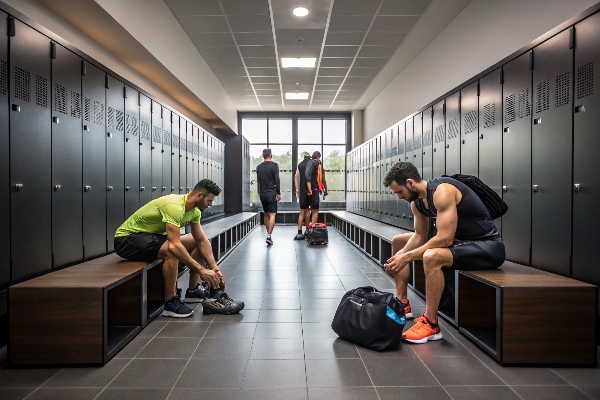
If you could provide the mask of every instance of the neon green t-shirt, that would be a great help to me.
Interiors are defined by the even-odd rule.
[[[142,207],[129,217],[116,231],[115,237],[120,237],[127,236],[134,233],[153,233],[166,235],[166,223],[181,227],[191,223],[200,223],[201,211],[195,207],[186,213],[185,206],[188,195],[179,195],[171,194],[151,201]]]

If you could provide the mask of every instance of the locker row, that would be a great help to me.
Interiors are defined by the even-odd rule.
[[[188,191],[202,178],[212,179],[223,189],[224,144],[189,120],[164,106],[23,23],[0,12],[0,32],[9,32],[0,42],[0,183],[4,189],[0,197],[0,221],[5,228],[0,234],[0,287],[113,251],[113,236],[118,226],[142,205],[155,198],[172,193],[182,194]],[[223,213],[222,195],[217,197],[214,206],[206,210],[205,215]]]
[[[507,259],[592,283],[600,285],[600,270],[594,266],[600,254],[596,240],[595,227],[600,224],[600,214],[595,203],[600,197],[600,170],[596,153],[600,145],[600,68],[600,14],[593,14],[509,61],[429,107],[403,120],[347,154],[347,210],[406,229],[413,229],[413,217],[408,203],[399,200],[381,183],[386,172],[397,161],[410,161],[418,168],[424,179],[458,173],[476,175],[502,196],[509,207],[507,214],[497,223],[506,245]]]

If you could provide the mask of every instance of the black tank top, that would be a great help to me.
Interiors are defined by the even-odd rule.
[[[475,192],[463,183],[449,177],[438,177],[427,181],[427,202],[429,208],[426,207],[422,198],[415,200],[415,206],[420,213],[431,218],[436,218],[437,212],[433,200],[433,195],[439,184],[444,183],[448,183],[453,185],[459,189],[462,195],[462,199],[457,205],[458,220],[455,235],[455,239],[460,240],[479,240],[499,237],[497,228],[487,208]]]

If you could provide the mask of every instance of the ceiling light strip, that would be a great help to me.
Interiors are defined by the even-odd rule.
[[[311,94],[310,96],[309,111],[311,110],[313,98],[314,98],[314,94],[316,87],[317,78],[319,74],[319,71],[322,58],[327,35],[328,31],[334,3],[334,0],[331,0],[325,28],[324,35],[320,52],[317,63],[315,77]]]
[[[360,44],[356,54],[342,82],[335,95],[329,108],[330,111],[336,99],[348,76],[350,71],[352,68],[364,43],[369,32],[374,23],[375,18],[377,17],[384,0],[381,0],[379,5],[365,34]],[[356,101],[353,103],[356,104]]]
[[[277,44],[276,33],[274,25],[274,20],[272,4],[272,0],[268,0],[269,8],[270,18],[272,29],[273,41],[275,54],[276,58],[277,68],[279,83],[282,106],[283,111],[285,111],[284,93],[283,93],[281,76],[280,65],[280,59],[278,53],[278,48]]]
[[[240,57],[243,66],[246,73],[256,99],[262,112],[262,106],[259,99],[256,91],[252,81],[247,67],[245,63],[236,39],[231,27],[224,9],[222,3],[221,5],[221,0],[218,0],[218,3],[230,33],[235,45],[237,51]]]

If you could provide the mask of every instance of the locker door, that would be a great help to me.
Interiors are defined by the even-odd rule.
[[[193,144],[194,128],[191,122],[187,120],[187,139],[186,143],[187,147],[186,156],[186,192],[190,192],[195,184],[193,182],[194,176],[193,172],[194,166],[193,158],[194,160],[193,149]]]
[[[89,259],[106,253],[107,208],[106,147],[106,106],[105,72],[86,62],[82,82],[82,96],[85,102],[89,99],[90,103],[94,103],[94,122],[85,121],[83,128],[83,233],[84,258]]]
[[[471,175],[478,176],[478,86],[478,82],[474,82],[460,91],[461,93],[460,99],[461,103],[460,108],[460,114],[462,119],[461,130],[461,150],[460,154],[461,166],[460,173]]]
[[[124,84],[121,82],[107,75],[106,78],[106,96],[107,116],[106,157],[107,211],[107,230],[106,234],[107,246],[108,251],[114,251],[114,236],[117,229],[125,221],[125,163],[124,110]]]
[[[460,173],[461,153],[460,135],[461,127],[460,106],[461,98],[460,100],[461,92],[457,92],[446,98],[446,174],[451,175]]]
[[[200,163],[199,177],[198,181],[199,181],[205,178],[205,171],[206,159],[205,154],[206,156],[205,142],[206,134],[204,130],[200,130],[199,136],[198,141],[199,139],[199,159]],[[246,144],[245,140],[243,144]],[[248,204],[249,202],[249,197],[248,199]],[[244,155],[247,156],[247,154]]]
[[[391,145],[391,141],[393,133],[393,128],[384,132],[383,137],[384,138],[382,148],[383,155],[383,159],[381,164],[380,177],[380,188],[382,207],[382,212],[385,217],[385,222],[390,222],[390,204],[389,189],[384,187],[383,184],[386,172],[388,171],[390,167],[392,150]]]
[[[152,101],[144,95],[140,94],[139,109],[140,124],[139,147],[139,152],[140,158],[139,162],[140,180],[139,187],[140,203],[140,207],[152,200],[152,137],[151,133],[152,119]]]
[[[405,148],[406,148],[405,155],[406,161],[411,162],[415,158],[414,155],[415,152],[414,147],[414,118],[412,117],[406,121]],[[412,221],[413,216],[410,204],[403,200],[399,200],[402,208],[401,212],[401,216],[404,216],[404,223],[403,227],[406,229],[413,229],[414,225]]]
[[[502,98],[501,69],[499,68],[480,79],[479,114],[483,117],[479,119],[479,178],[502,197],[502,143],[501,108]],[[500,233],[501,231],[501,219],[497,219],[495,223]]]
[[[162,111],[163,146],[162,155],[162,181],[161,196],[171,194],[172,180],[172,135],[171,124],[172,114],[169,109],[163,108]]]
[[[186,193],[187,181],[187,121],[182,117],[180,117],[179,141],[180,143],[179,149],[180,153],[179,158],[179,194],[183,194]]]
[[[531,174],[531,144],[532,72],[530,68],[530,53],[526,53],[508,63],[503,66],[504,75],[503,92],[503,159],[502,163],[503,179],[503,199],[510,206],[507,212],[502,218],[502,235],[506,250],[506,256],[508,260],[526,265],[530,265],[531,229],[531,197],[532,193]]]
[[[413,121],[412,117],[405,122],[405,157],[404,161],[412,163],[413,159],[413,134],[414,130]]]
[[[391,144],[391,157],[390,168],[398,162],[404,154],[399,154],[399,126],[397,126],[392,129]],[[398,225],[400,223],[399,219],[397,203],[397,199],[394,193],[388,188],[389,210],[391,216],[393,217],[394,225]],[[404,151],[402,147],[402,153]]]
[[[51,227],[51,148],[51,120],[50,83],[51,73],[50,40],[19,21],[15,19],[15,36],[10,37],[10,101],[11,105],[10,120],[10,148],[11,242],[12,282],[18,281],[51,270],[52,266]],[[35,226],[35,251],[31,251],[32,230]]]
[[[179,194],[179,181],[180,175],[179,171],[180,139],[180,133],[179,125],[180,119],[178,115],[173,112],[171,114],[171,146],[172,144],[171,153],[171,190],[169,194]]]
[[[414,164],[422,178],[423,176],[423,156],[422,152],[423,132],[423,113],[418,113],[420,114],[415,115],[413,119],[413,158],[411,162]]]
[[[573,64],[573,51],[569,48],[570,31],[566,30],[534,48],[533,90],[534,94],[532,136],[532,184],[534,188],[532,196],[532,265],[541,268],[564,275],[570,275],[571,234],[572,168],[572,103],[571,88]]]
[[[577,37],[575,55],[576,86],[574,104],[575,108],[574,123],[574,184],[580,185],[580,189],[574,189],[573,202],[573,277],[596,284],[600,284],[600,272],[594,267],[598,256],[598,246],[594,229],[600,223],[600,215],[596,205],[600,195],[599,185],[600,181],[596,151],[600,146],[597,132],[600,125],[600,113],[591,111],[600,108],[600,34],[600,14],[596,14],[576,25],[576,33]]]
[[[8,70],[8,36],[4,35],[0,40],[0,187],[4,188],[0,192],[0,225],[6,228],[0,231],[0,287],[4,287],[8,285],[10,281],[10,224],[10,201],[11,191],[6,189],[10,186],[9,163],[9,127]],[[0,32],[7,32],[7,14],[0,12]]]
[[[162,128],[163,124],[162,117],[162,107],[159,103],[152,101],[152,141],[151,152],[152,174],[152,189],[151,196],[153,200],[163,195],[162,189],[163,183],[163,166],[162,162],[163,154],[163,135]]]
[[[126,86],[125,95],[125,217],[127,218],[140,208],[140,146],[139,132],[140,128],[139,117],[139,93],[132,88]]]
[[[199,180],[199,161],[200,163],[199,154],[199,138],[200,132],[198,127],[194,126],[193,137],[193,156],[192,160],[193,162],[193,170],[192,181],[191,186],[193,187]]]
[[[412,157],[412,119],[410,119],[405,122],[401,122],[398,126],[398,157],[399,161],[406,162],[408,158]],[[412,229],[412,222],[410,221],[411,213],[409,203],[403,200],[398,199],[397,195],[393,194],[396,205],[397,215],[399,219],[399,226],[406,229]]]
[[[423,137],[422,158],[423,172],[422,179],[433,179],[433,108],[431,107],[424,111],[423,112]]]
[[[446,173],[445,140],[445,102],[442,100],[433,106],[433,164],[432,177],[438,177]]]

